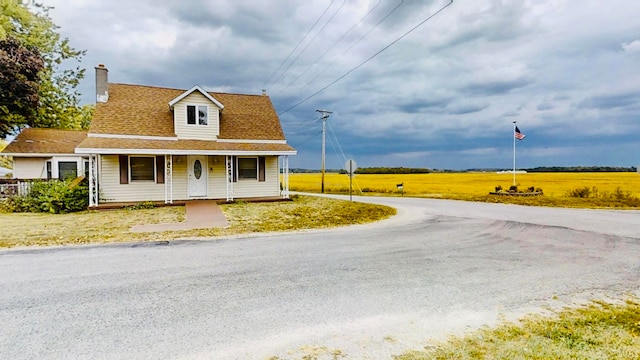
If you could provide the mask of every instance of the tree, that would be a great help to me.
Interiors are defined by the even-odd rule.
[[[44,62],[44,68],[39,74],[38,102],[36,117],[32,123],[26,124],[18,124],[18,127],[28,126],[37,127],[65,128],[70,124],[78,124],[77,119],[87,114],[79,107],[80,95],[76,88],[80,81],[84,76],[85,70],[77,66],[86,52],[71,48],[68,38],[64,38],[57,32],[58,28],[51,19],[48,13],[51,8],[36,4],[31,7],[31,11],[14,0],[0,0],[0,40],[15,38],[27,48],[34,48],[38,50]],[[0,122],[4,122],[5,118],[0,117]],[[88,125],[83,123],[84,128]],[[25,122],[25,119],[18,119]]]
[[[44,69],[44,59],[34,47],[27,48],[15,38],[10,37],[4,40],[0,40],[0,138],[4,138],[21,126],[30,125],[36,123],[38,113],[40,72]]]

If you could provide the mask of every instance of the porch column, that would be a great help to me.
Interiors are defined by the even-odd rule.
[[[165,155],[165,204],[173,204],[173,196],[172,175],[173,171],[172,160],[172,155]]]
[[[284,188],[282,194],[283,198],[287,199],[290,197],[289,184],[289,156],[284,154],[283,159],[283,184]]]
[[[227,155],[225,156],[226,172],[226,201],[233,201],[233,175],[234,171],[233,156]]]
[[[98,158],[99,154],[90,154],[89,157],[89,207],[94,207],[99,205],[98,176],[97,178]]]

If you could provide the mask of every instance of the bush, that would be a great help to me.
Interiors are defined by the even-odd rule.
[[[580,198],[589,198],[592,193],[592,189],[588,187],[583,187],[581,188],[577,188],[570,191],[569,191],[568,195],[569,197]],[[593,187],[593,193],[597,193],[597,188]]]
[[[85,210],[88,206],[89,189],[87,180],[78,181],[73,179],[66,180],[36,181],[32,183],[29,193],[24,196],[15,196],[8,199],[3,205],[5,211],[12,212],[34,212],[65,213]]]

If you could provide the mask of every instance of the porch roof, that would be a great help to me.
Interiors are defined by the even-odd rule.
[[[251,154],[262,155],[295,155],[297,151],[284,142],[253,142],[249,141],[245,142],[222,142],[199,140],[187,140],[183,139],[173,140],[160,140],[144,139],[87,137],[74,151],[80,154],[155,154],[178,155],[200,154],[205,155],[247,155]]]

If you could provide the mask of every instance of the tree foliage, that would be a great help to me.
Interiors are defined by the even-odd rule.
[[[88,122],[83,118],[89,110],[84,110],[79,106],[80,95],[76,88],[84,76],[85,70],[78,65],[86,51],[73,49],[67,38],[62,38],[58,32],[58,28],[49,17],[50,8],[36,4],[28,9],[20,4],[15,0],[0,0],[0,40],[14,38],[27,48],[38,50],[44,62],[44,67],[39,74],[38,105],[35,111],[35,119],[30,121],[20,114],[13,113],[9,116],[0,116],[0,122],[12,128],[14,132],[24,126],[56,128],[73,128],[86,127]]]
[[[37,119],[37,111],[39,102],[40,74],[44,67],[44,60],[36,48],[25,46],[12,36],[0,41],[0,120],[0,138],[4,138],[13,132],[14,128],[24,125],[33,125]]]

